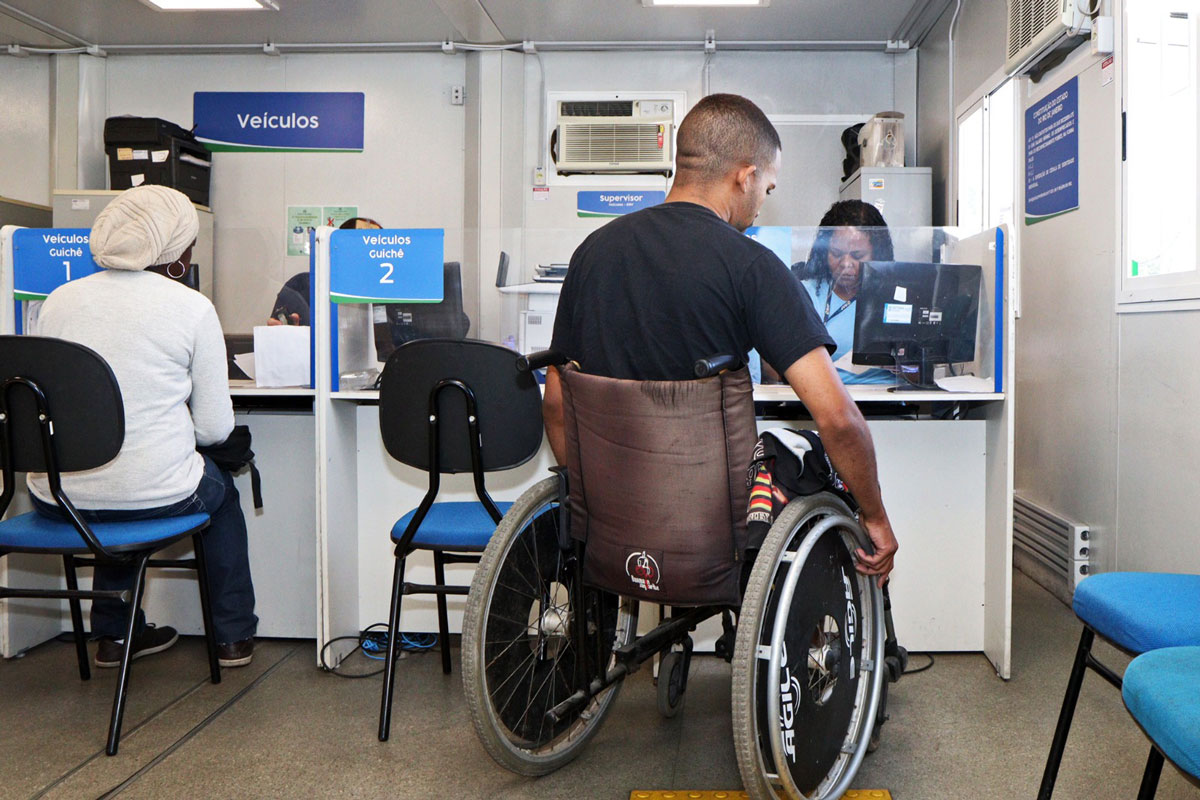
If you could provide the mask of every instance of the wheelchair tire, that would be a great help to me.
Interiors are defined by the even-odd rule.
[[[664,654],[660,662],[657,683],[657,708],[664,718],[672,718],[682,709],[685,699],[687,660],[684,652],[672,650]]]
[[[468,596],[463,625],[462,650],[464,692],[475,729],[488,754],[502,766],[520,775],[537,776],[552,772],[575,758],[601,725],[620,689],[619,683],[597,696],[585,707],[557,723],[546,721],[545,712],[573,693],[576,658],[572,629],[581,616],[586,620],[590,643],[584,656],[589,676],[612,665],[611,656],[601,665],[597,653],[608,653],[631,640],[637,630],[636,602],[589,588],[584,611],[575,608],[570,584],[578,574],[559,546],[558,478],[548,478],[526,491],[503,518],[478,564]]]
[[[743,783],[752,800],[783,798],[839,798],[847,790],[867,750],[883,682],[883,596],[873,580],[854,571],[853,549],[869,541],[847,506],[833,495],[824,493],[792,500],[774,522],[755,561],[741,606],[733,662],[732,712],[736,754]],[[775,646],[777,632],[782,636],[781,645]],[[786,617],[779,620],[779,612],[786,607]]]

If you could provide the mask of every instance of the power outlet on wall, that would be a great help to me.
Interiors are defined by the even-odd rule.
[[[452,105],[463,105],[465,101],[465,87],[461,85],[456,85],[451,87],[450,96],[450,101]]]

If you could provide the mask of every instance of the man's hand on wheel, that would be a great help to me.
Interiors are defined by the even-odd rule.
[[[878,576],[878,584],[881,588],[886,583],[894,565],[894,558],[899,545],[889,521],[885,517],[884,521],[861,520],[874,546],[874,554],[869,554],[861,548],[856,549],[857,562],[856,568],[861,574]]]

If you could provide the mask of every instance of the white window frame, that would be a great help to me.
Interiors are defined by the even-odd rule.
[[[1116,309],[1118,313],[1153,312],[1200,309],[1200,212],[1193,221],[1193,233],[1196,243],[1196,263],[1193,269],[1159,275],[1131,276],[1130,229],[1130,162],[1119,152],[1121,181],[1120,214],[1122,229],[1121,255],[1118,265]],[[1130,45],[1129,13],[1145,9],[1145,5],[1126,3],[1121,21],[1122,54],[1120,76],[1121,115],[1125,118],[1117,123],[1123,127],[1129,123],[1130,96],[1129,65],[1134,52]],[[1197,50],[1200,46],[1194,15],[1200,12],[1193,4],[1185,4],[1185,9],[1192,12],[1190,59],[1193,86],[1200,102],[1200,73],[1197,69]],[[1169,143],[1164,139],[1164,151],[1159,166],[1161,170],[1170,158]],[[1196,158],[1196,179],[1200,184],[1200,158]]]

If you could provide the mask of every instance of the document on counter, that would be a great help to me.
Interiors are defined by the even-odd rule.
[[[948,376],[936,379],[935,382],[938,387],[949,392],[978,393],[990,393],[995,392],[995,384],[993,378],[984,378],[971,375],[963,375],[961,376]]]
[[[254,365],[256,385],[260,387],[287,387],[308,385],[310,377],[310,330],[309,326],[278,325],[274,326],[255,326],[254,331]]]

